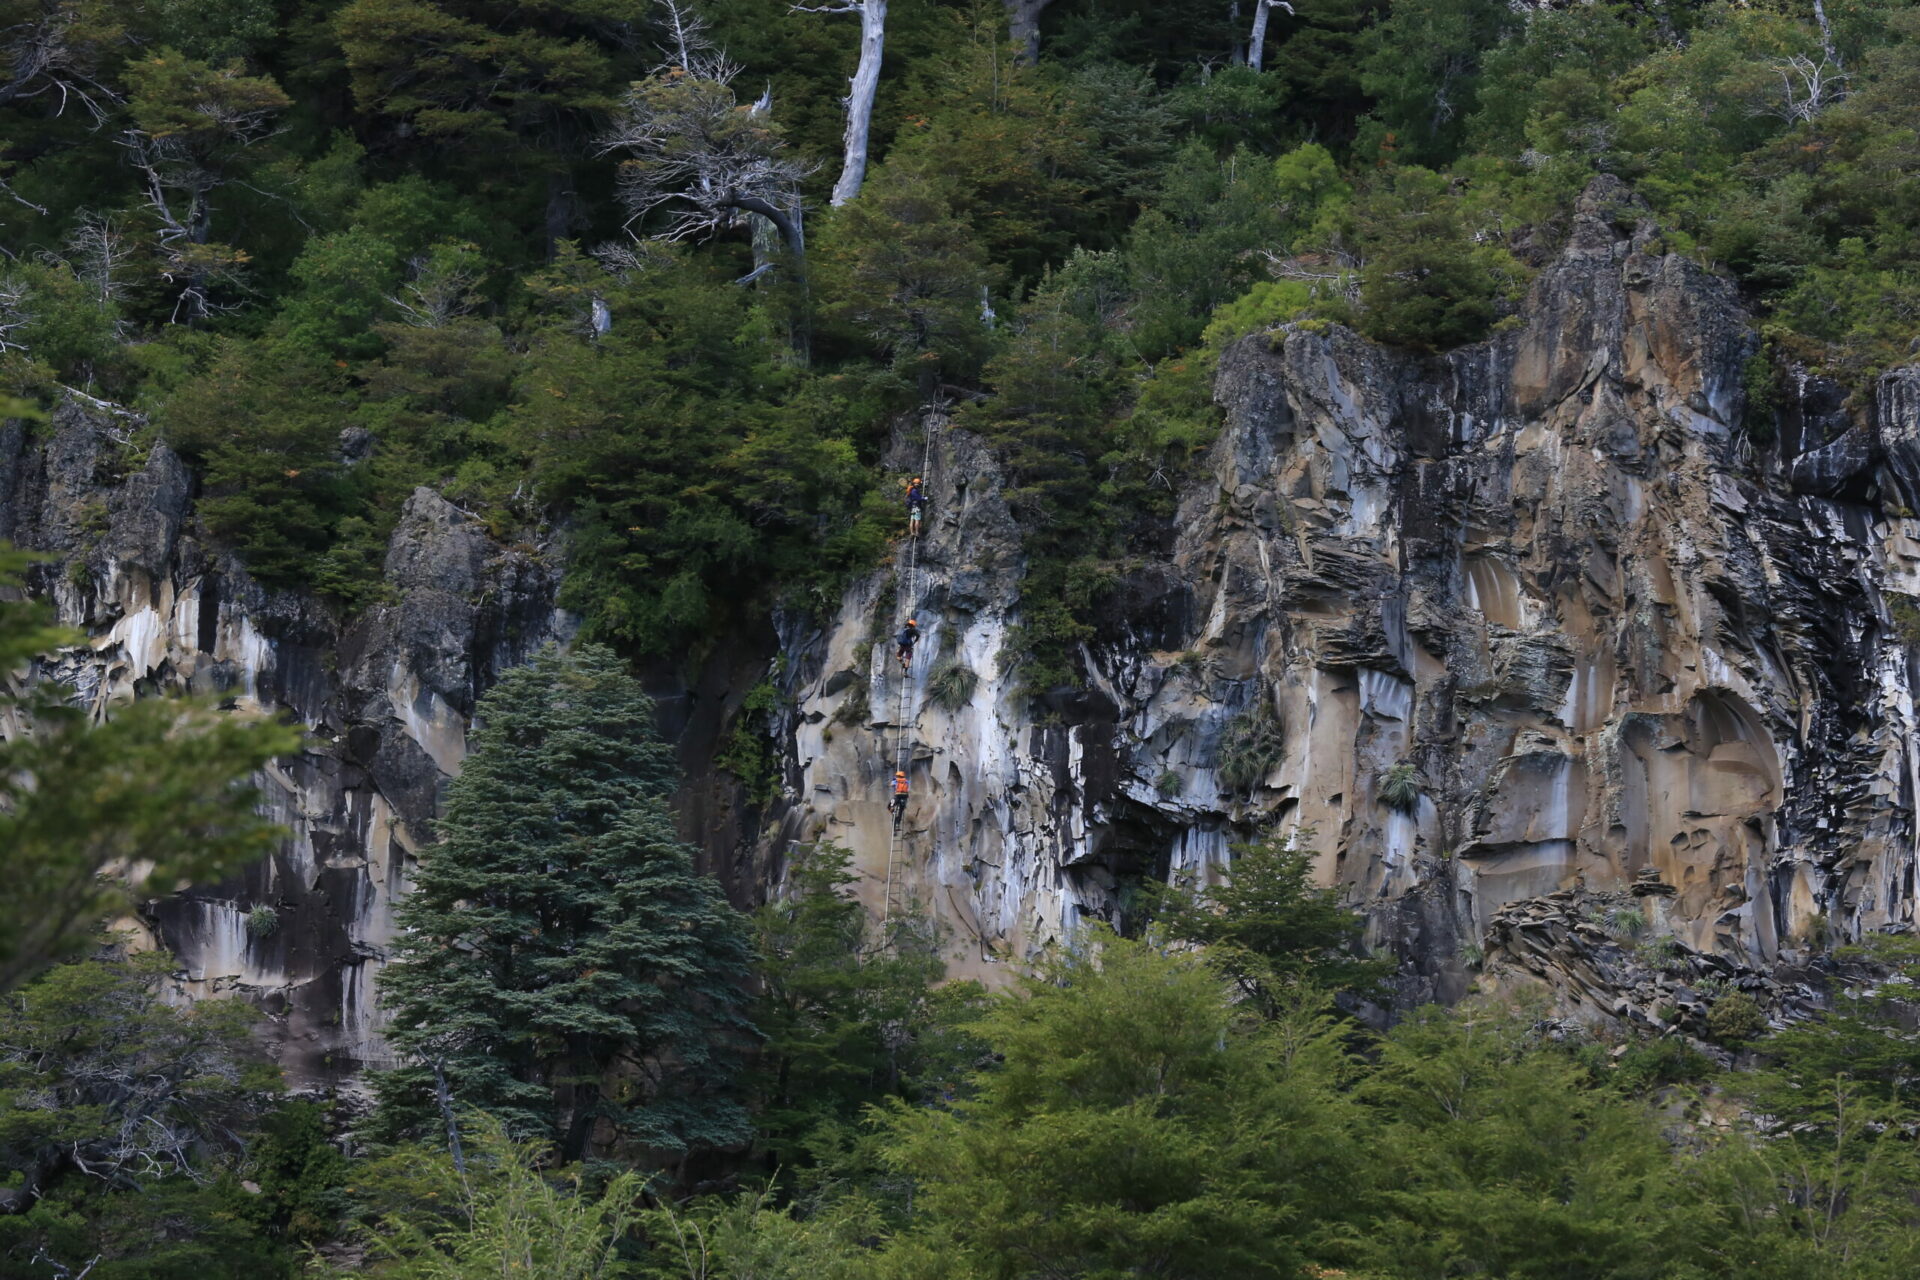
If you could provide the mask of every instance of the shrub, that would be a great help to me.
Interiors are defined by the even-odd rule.
[[[1896,594],[1889,597],[1889,610],[1895,634],[1903,644],[1910,646],[1920,645],[1920,605],[1910,596]]]
[[[1628,939],[1637,934],[1646,924],[1646,914],[1637,907],[1625,907],[1614,910],[1608,917],[1606,927],[1608,933],[1619,939]]]
[[[1221,741],[1216,762],[1216,768],[1221,784],[1231,792],[1250,792],[1279,764],[1283,756],[1284,736],[1280,719],[1263,691],[1258,698],[1229,723]]]
[[[257,938],[265,938],[276,932],[279,925],[278,913],[270,904],[259,904],[252,908],[245,917],[245,927],[250,934]]]
[[[1182,780],[1178,774],[1169,769],[1162,772],[1155,781],[1154,788],[1157,795],[1163,799],[1170,799],[1179,794],[1182,789]]]
[[[1704,1078],[1713,1067],[1710,1060],[1680,1037],[1662,1037],[1653,1040],[1636,1043],[1621,1056],[1616,1067],[1615,1081],[1629,1094],[1639,1094],[1656,1087],[1683,1083]]]
[[[1635,948],[1635,959],[1644,966],[1670,974],[1685,968],[1685,948],[1678,940],[1670,936],[1647,940]]]
[[[937,706],[950,713],[959,711],[970,702],[978,684],[978,674],[955,658],[947,658],[938,663],[929,675],[927,688],[929,699]]]
[[[1745,992],[1734,990],[1723,995],[1712,1004],[1707,1017],[1708,1035],[1714,1042],[1732,1047],[1754,1039],[1767,1029],[1767,1020],[1758,1003]]]
[[[1415,766],[1409,762],[1402,762],[1391,767],[1381,775],[1378,784],[1378,797],[1382,803],[1395,810],[1410,814],[1417,811],[1421,793],[1418,775]]]
[[[782,780],[772,735],[772,715],[779,705],[779,695],[770,679],[762,679],[744,698],[731,730],[714,761],[716,766],[734,774],[743,785],[751,802],[757,805],[769,804],[779,793]]]

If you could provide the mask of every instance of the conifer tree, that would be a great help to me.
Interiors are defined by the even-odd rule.
[[[736,1050],[751,1030],[741,1013],[749,954],[744,930],[713,881],[695,871],[691,850],[677,839],[665,801],[674,780],[670,752],[654,730],[652,703],[610,651],[590,645],[568,654],[550,646],[480,700],[469,756],[450,790],[439,842],[422,852],[414,890],[396,914],[404,932],[380,984],[392,1018],[389,1040],[408,1062],[378,1078],[374,1131],[384,1137],[436,1132],[459,1108],[496,1114],[516,1136],[553,1140],[567,1161],[580,1158],[600,1124],[669,1156],[745,1140],[745,1112],[729,1096]]]

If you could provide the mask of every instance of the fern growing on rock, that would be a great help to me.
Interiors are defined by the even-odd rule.
[[[928,679],[927,689],[930,700],[942,709],[950,713],[959,711],[969,703],[977,687],[979,678],[976,672],[956,659],[948,657],[935,666]]]
[[[1420,782],[1415,767],[1406,761],[1388,768],[1379,778],[1378,795],[1382,803],[1397,811],[1411,814],[1417,810],[1421,794]]]
[[[1216,770],[1222,786],[1229,791],[1243,793],[1252,791],[1284,758],[1284,734],[1281,720],[1264,694],[1230,721],[1222,738],[1216,762]]]

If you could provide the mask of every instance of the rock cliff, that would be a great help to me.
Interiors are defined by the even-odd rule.
[[[1567,245],[1539,274],[1514,326],[1481,344],[1430,359],[1381,349],[1338,327],[1299,325],[1239,342],[1224,355],[1215,389],[1225,429],[1182,495],[1171,557],[1123,573],[1083,654],[1086,688],[1027,702],[1006,662],[1024,561],[990,456],[963,431],[935,429],[932,520],[910,583],[898,565],[859,585],[828,628],[788,639],[793,787],[773,840],[833,838],[853,848],[876,906],[890,882],[948,923],[955,966],[978,975],[1065,938],[1090,917],[1124,922],[1131,881],[1223,866],[1231,842],[1268,830],[1308,830],[1321,875],[1366,909],[1371,941],[1401,957],[1401,998],[1454,998],[1474,977],[1546,979],[1578,1016],[1672,1019],[1675,990],[1699,976],[1786,993],[1812,942],[1912,923],[1915,886],[1914,592],[1920,591],[1920,368],[1883,377],[1870,412],[1847,413],[1837,388],[1809,379],[1778,424],[1744,422],[1743,374],[1758,344],[1731,285],[1664,247],[1643,206],[1616,182],[1600,180],[1582,198]],[[884,634],[909,606],[923,627],[908,727],[914,796],[890,871],[885,784],[902,699]],[[978,677],[966,696],[931,697],[929,681],[955,661]],[[902,466],[921,456],[918,440],[900,441]]]
[[[70,682],[97,712],[118,698],[190,691],[234,707],[281,710],[307,729],[310,748],[259,779],[271,813],[292,833],[283,850],[234,880],[154,904],[139,923],[180,958],[179,995],[241,992],[268,1011],[267,1037],[293,1084],[313,1087],[337,1081],[382,1058],[372,986],[412,852],[426,841],[443,782],[459,768],[474,699],[495,676],[566,625],[552,607],[558,571],[542,549],[500,547],[451,503],[424,488],[411,496],[384,560],[386,600],[350,622],[305,592],[267,590],[197,534],[191,516],[194,477],[163,443],[137,451],[126,414],[76,398],[60,406],[35,436],[17,422],[0,426],[0,538],[52,555],[33,584],[53,600],[60,620],[88,637],[47,673]]]
[[[1182,488],[1164,559],[1114,568],[1079,687],[1028,696],[1009,660],[1026,560],[990,451],[951,424],[931,423],[932,517],[916,551],[854,584],[831,619],[777,618],[786,798],[755,816],[701,767],[767,649],[725,645],[662,709],[695,773],[685,794],[692,831],[742,900],[771,890],[790,842],[833,838],[853,848],[871,906],[918,901],[945,925],[954,972],[992,979],[1096,918],[1126,924],[1132,886],[1149,877],[1217,874],[1235,842],[1266,831],[1307,831],[1322,876],[1367,912],[1370,943],[1400,957],[1399,999],[1457,998],[1472,981],[1548,983],[1570,1016],[1692,1025],[1708,988],[1739,984],[1788,1011],[1822,940],[1912,924],[1915,889],[1914,654],[1920,622],[1920,367],[1887,373],[1863,407],[1814,377],[1771,422],[1748,421],[1742,386],[1757,341],[1730,285],[1665,247],[1641,204],[1605,179],[1582,198],[1566,247],[1541,270],[1515,324],[1481,345],[1429,358],[1385,350],[1337,326],[1295,325],[1230,347],[1215,386],[1224,429]],[[280,1057],[297,1083],[335,1081],[382,1057],[371,989],[408,863],[463,752],[466,718],[491,678],[568,625],[552,606],[559,571],[548,547],[501,547],[443,497],[417,491],[388,546],[386,601],[347,623],[310,595],[265,589],[195,532],[190,471],[161,444],[138,453],[117,410],[75,400],[37,432],[0,426],[0,536],[55,555],[37,583],[89,642],[58,665],[91,704],[173,688],[290,712],[312,732],[312,748],[264,780],[288,847],[235,882],[155,905],[145,923],[181,957],[183,995],[240,989],[269,1010]],[[898,842],[890,841],[886,781],[904,727],[914,793]],[[905,699],[887,637],[910,607],[925,633]],[[895,442],[898,468],[918,467],[928,440],[910,430]],[[274,908],[274,928],[246,927],[258,906]]]

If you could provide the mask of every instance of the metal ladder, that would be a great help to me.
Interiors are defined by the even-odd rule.
[[[896,722],[895,769],[886,779],[889,808],[889,838],[882,919],[883,932],[890,923],[896,904],[895,864],[902,841],[901,825],[892,821],[892,773],[910,773],[910,735],[914,712],[914,666],[920,661],[917,644],[906,670],[902,673]],[[897,610],[901,624],[911,614],[916,598],[917,552],[920,538],[925,532],[924,526],[917,534],[912,532],[910,523],[906,572],[901,584],[900,606]],[[934,435],[939,421],[939,410],[930,404],[924,416],[923,462],[917,474],[925,485],[928,479]],[[904,876],[899,887],[901,892],[905,891]]]

